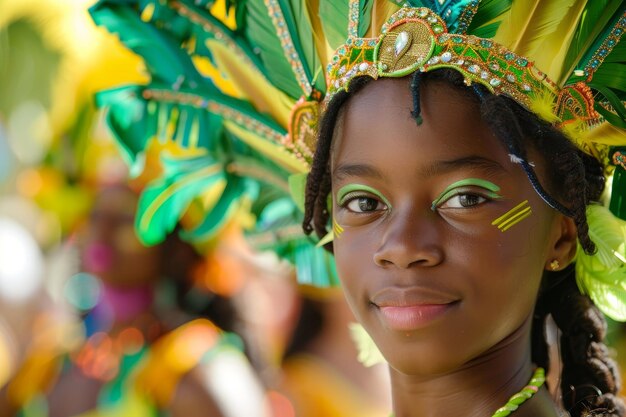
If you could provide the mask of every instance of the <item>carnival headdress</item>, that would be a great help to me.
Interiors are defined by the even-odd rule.
[[[123,42],[143,57],[153,79],[148,85],[125,87],[98,95],[99,104],[110,107],[108,119],[135,172],[150,181],[143,196],[138,219],[138,232],[148,242],[158,241],[182,215],[196,209],[202,217],[186,235],[189,239],[208,239],[236,210],[245,209],[256,215],[256,226],[251,233],[251,241],[272,248],[296,264],[300,281],[322,285],[336,282],[332,259],[299,231],[303,178],[309,170],[315,148],[317,123],[324,105],[354,77],[402,77],[417,71],[425,72],[444,67],[460,71],[468,85],[477,82],[495,94],[508,96],[562,130],[583,151],[601,161],[612,184],[610,211],[589,206],[590,233],[599,250],[594,256],[579,253],[577,278],[580,286],[611,318],[626,319],[626,227],[621,219],[626,218],[626,42],[620,42],[626,26],[626,3],[615,0],[409,0],[405,2],[361,0],[262,0],[228,1],[219,5],[207,0],[131,1],[102,0],[91,9],[94,20],[120,36]]]

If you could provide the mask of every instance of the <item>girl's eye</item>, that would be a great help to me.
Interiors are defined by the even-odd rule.
[[[356,213],[367,213],[375,211],[384,210],[386,206],[381,202],[373,198],[365,197],[355,197],[348,201],[345,207],[349,210]]]
[[[468,208],[476,206],[483,203],[488,199],[478,194],[460,193],[453,196],[445,201],[439,205],[439,208]]]

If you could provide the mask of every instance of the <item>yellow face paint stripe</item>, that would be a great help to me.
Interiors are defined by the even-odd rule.
[[[336,238],[339,238],[342,233],[343,233],[344,229],[333,219],[333,231]]]
[[[528,200],[525,200],[501,216],[494,220],[491,224],[497,227],[503,232],[507,230],[532,214],[532,208],[528,204]]]
[[[496,225],[500,223],[511,215],[519,209],[528,204],[528,200],[525,200],[498,218],[494,220],[491,224]]]
[[[505,227],[501,228],[501,231],[504,232],[510,228],[511,227],[520,222],[524,219],[528,217],[532,214],[532,211],[528,211],[521,217],[520,217],[514,222]]]
[[[526,207],[525,209],[517,213],[503,222],[498,225],[498,229],[499,227],[501,229],[506,227],[512,222],[517,223],[516,219],[517,219],[521,216],[525,215],[527,213],[532,213],[532,211],[530,207]]]

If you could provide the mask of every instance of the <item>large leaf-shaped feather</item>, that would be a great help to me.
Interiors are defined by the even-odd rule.
[[[556,80],[561,86],[564,81],[562,77],[567,77],[572,75],[575,69],[583,69],[586,64],[584,57],[588,55],[590,50],[594,49],[593,47],[601,36],[620,9],[620,2],[611,0],[593,0],[586,3],[584,12],[571,41],[563,62],[563,67],[561,76]]]
[[[605,314],[611,318],[618,321],[626,321],[626,267],[617,268],[612,270],[608,270],[600,266],[595,269],[589,266],[587,261],[580,259],[576,265],[576,278],[580,289],[591,298],[599,309]]]
[[[513,2],[510,12],[494,37],[495,41],[522,56],[537,58],[543,54],[538,49],[543,38],[554,33],[563,19],[568,13],[570,8],[575,4],[577,0],[556,0],[547,2],[540,0],[518,0]]]
[[[596,246],[598,251],[592,256],[603,265],[612,268],[620,266],[626,262],[626,223],[613,215],[608,208],[595,204],[587,207],[587,219],[589,226],[589,236]]]
[[[91,15],[96,24],[106,27],[111,32],[119,35],[120,39],[125,45],[143,58],[150,73],[155,81],[172,86],[178,86],[184,83],[199,83],[201,78],[195,69],[188,55],[168,36],[151,25],[141,20],[136,11],[127,5],[120,4],[119,2],[103,0],[90,8]]]
[[[466,33],[483,38],[491,38],[494,36],[503,20],[509,13],[513,0],[482,0],[479,5],[478,9],[469,26]]]
[[[278,0],[282,10],[284,18],[292,38],[298,57],[293,59],[298,59],[302,62],[310,84],[315,87],[317,91],[325,92],[326,87],[323,75],[325,68],[322,68],[321,62],[316,47],[316,43],[310,16],[304,0]]]
[[[195,242],[206,242],[213,238],[228,222],[236,212],[239,207],[239,201],[243,198],[248,198],[252,199],[256,197],[256,188],[253,182],[247,181],[243,178],[234,176],[228,176],[226,186],[214,205],[205,208],[206,214],[202,222],[191,230],[181,232],[181,235],[184,239]]]
[[[590,205],[587,209],[587,217],[589,225],[589,234],[592,240],[596,244],[597,252],[591,255],[586,254],[580,247],[576,259],[576,279],[580,290],[591,297],[595,303],[604,313],[617,320],[626,320],[626,222],[614,216],[606,207],[598,205]]]
[[[345,43],[348,36],[349,12],[349,6],[350,0],[319,0],[319,15],[321,24],[326,38],[332,50],[335,50]]]
[[[268,10],[263,0],[246,0],[241,2],[237,7],[238,20],[240,21],[242,33],[251,45],[255,51],[257,51],[266,69],[265,72],[272,83],[293,98],[298,98],[302,95],[302,91],[294,75],[292,67],[285,56],[284,51]]]
[[[224,179],[224,168],[222,164],[209,157],[202,157],[183,159],[166,158],[167,173],[164,177],[155,181],[147,186],[142,193],[139,201],[136,219],[136,229],[140,238],[144,244],[151,245],[159,243],[164,240],[167,235],[172,232],[193,200]]]

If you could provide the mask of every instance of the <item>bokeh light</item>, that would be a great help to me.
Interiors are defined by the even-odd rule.
[[[34,238],[17,222],[8,218],[0,218],[0,297],[10,301],[23,301],[32,296],[40,286],[42,281],[43,267],[42,255],[38,245]]]

